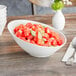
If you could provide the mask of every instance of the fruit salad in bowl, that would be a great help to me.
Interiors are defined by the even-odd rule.
[[[20,24],[20,25],[14,28],[14,34],[19,38],[25,41],[30,43],[39,45],[40,46],[46,46],[51,47],[52,46],[57,47],[55,46],[60,46],[64,43],[63,42],[59,34],[55,32],[51,29],[48,27],[43,26],[40,24],[33,24],[30,22],[25,24]]]
[[[50,26],[47,25],[39,22],[27,20],[13,20],[15,21],[11,21],[8,25],[8,29],[10,33],[13,37],[15,41],[16,41],[18,45],[28,53],[33,56],[38,57],[47,57],[54,54],[54,53],[62,47],[63,47],[66,42],[66,38],[63,33],[62,33],[59,31],[58,31]]]

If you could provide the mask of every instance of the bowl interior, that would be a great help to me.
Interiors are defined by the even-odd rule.
[[[14,31],[13,31],[16,26],[19,26],[19,24],[25,24],[29,22],[31,22],[33,24],[41,24],[43,26],[51,28],[53,31],[58,32],[61,37],[63,41],[63,44],[60,46],[58,47],[60,47],[64,46],[66,42],[66,38],[64,34],[61,32],[46,24],[34,21],[28,20],[13,20],[15,21],[11,21],[8,25],[8,29],[12,36],[17,37],[14,35]],[[42,45],[41,47],[43,47]],[[19,38],[18,37],[18,39],[19,39]],[[21,39],[20,38],[20,40],[21,40]]]

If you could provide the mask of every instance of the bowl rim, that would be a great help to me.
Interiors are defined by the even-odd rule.
[[[9,23],[7,24],[7,27],[10,33],[14,37],[22,41],[27,43],[27,44],[31,44],[31,45],[38,46],[38,47],[44,47],[44,48],[57,48],[57,47],[60,47],[60,48],[63,47],[66,43],[67,42],[67,39],[64,34],[60,31],[54,28],[52,26],[49,26],[48,24],[42,23],[41,22],[35,21],[34,20],[17,19],[17,20],[13,20],[9,22]],[[14,22],[18,22],[18,21],[27,21],[27,22],[33,22],[33,23],[43,24],[43,26],[45,26],[51,28],[52,30],[56,31],[61,34],[63,37],[64,38],[64,43],[61,46],[57,46],[55,47],[53,46],[54,47],[40,46],[36,44],[33,44],[25,41],[23,40],[18,38],[18,37],[16,37],[16,35],[14,33],[10,31],[10,28],[9,27],[10,27],[10,24],[14,23]],[[22,23],[21,24],[22,24]],[[11,26],[12,26],[12,25]]]

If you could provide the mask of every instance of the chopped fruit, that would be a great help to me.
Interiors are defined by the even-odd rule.
[[[21,39],[25,41],[26,41],[25,37],[18,37]]]
[[[43,38],[49,39],[49,35],[46,33],[44,33]]]
[[[24,32],[24,36],[27,37],[30,35],[30,29],[28,27],[27,29],[22,32]]]
[[[51,43],[52,46],[57,46],[57,41],[54,39]]]
[[[52,30],[48,27],[45,27],[45,33],[48,33],[48,35],[51,31]]]
[[[38,25],[37,24],[33,24],[32,29],[34,31],[38,31]]]
[[[23,29],[25,26],[22,24],[18,25],[20,26],[15,27],[14,31],[15,33],[19,30]]]
[[[39,24],[38,27],[39,31],[44,31],[44,27]]]
[[[46,42],[48,39],[45,37],[41,38],[44,39],[42,40]]]
[[[30,43],[35,44],[35,41],[31,40]]]
[[[32,29],[34,32],[36,29],[36,28],[33,24]]]
[[[30,43],[39,45],[40,46],[45,46],[49,47],[54,46],[61,46],[63,43],[61,38],[59,34],[55,32],[48,27],[45,27],[40,24],[33,24],[29,22],[30,23],[28,23],[25,25],[21,24],[18,26],[14,28],[14,34],[19,38],[22,40],[23,40]]]
[[[61,39],[59,37],[59,40],[57,40],[57,45],[61,46],[63,43]]]
[[[34,36],[30,35],[26,38],[32,40],[34,38],[32,37]]]
[[[27,42],[30,42],[30,39],[28,39]]]
[[[49,43],[50,42],[52,46],[57,46],[57,42],[55,38],[53,38],[53,37],[49,39]]]
[[[42,39],[42,35],[38,30],[36,33],[36,37],[40,39]]]
[[[20,30],[19,30],[14,34],[18,37],[20,37],[22,35],[22,31]]]
[[[42,39],[38,39],[37,42],[37,44],[43,46],[44,45],[44,41]]]
[[[30,32],[31,30],[31,35],[34,36],[36,36],[36,32],[31,29]]]
[[[25,26],[29,28],[33,27],[32,26],[32,23],[27,23]]]

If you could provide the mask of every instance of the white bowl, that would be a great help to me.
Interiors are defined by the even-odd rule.
[[[65,45],[66,41],[66,36],[65,38],[64,34],[57,30],[53,28],[52,27],[42,23],[34,21],[26,20],[13,20],[15,21],[11,21],[8,25],[8,29],[10,33],[19,46],[25,51],[29,54],[35,57],[47,57],[51,55],[52,55],[62,47]],[[58,32],[62,39],[64,43],[60,46],[52,47],[41,46],[29,43],[22,40],[15,36],[13,29],[20,24],[26,24],[27,23],[30,22],[34,24],[40,24],[44,26],[46,26],[50,28],[56,32]]]

